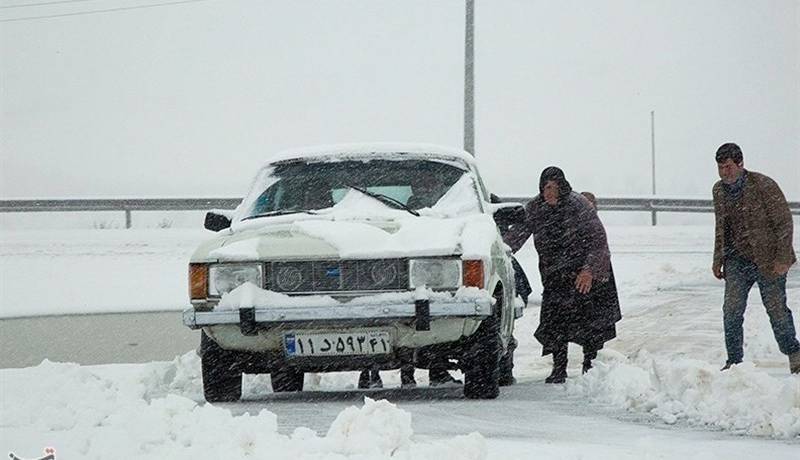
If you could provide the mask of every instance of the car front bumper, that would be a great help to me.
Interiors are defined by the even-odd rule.
[[[416,330],[427,330],[426,325],[430,324],[431,319],[448,318],[463,318],[482,319],[492,314],[492,303],[489,298],[465,301],[435,302],[420,299],[414,303],[382,304],[359,304],[354,301],[331,307],[303,306],[259,308],[243,308],[238,310],[210,311],[197,311],[193,308],[183,310],[183,324],[193,329],[217,325],[240,325],[243,335],[254,335],[259,326],[266,327],[282,324],[311,322],[316,323],[338,323],[347,322],[377,324],[387,324],[397,320],[415,320]]]

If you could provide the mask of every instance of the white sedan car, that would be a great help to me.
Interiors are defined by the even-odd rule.
[[[514,321],[523,311],[515,306],[514,276],[510,250],[503,242],[494,219],[520,209],[506,204],[492,204],[472,156],[462,151],[427,145],[376,144],[323,147],[280,153],[259,171],[247,196],[234,212],[209,212],[205,227],[217,233],[194,252],[189,269],[191,308],[184,311],[184,325],[201,330],[201,350],[204,393],[207,401],[227,401],[240,399],[243,373],[270,373],[274,392],[303,390],[304,373],[372,369],[396,369],[407,364],[429,369],[433,363],[464,371],[464,395],[468,398],[496,398],[501,384],[513,382]]]

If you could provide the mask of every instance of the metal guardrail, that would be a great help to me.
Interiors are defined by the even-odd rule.
[[[124,211],[126,220],[126,228],[131,228],[132,222],[132,211],[183,211],[219,209],[233,209],[241,202],[242,198],[162,198],[146,199],[120,198],[118,199],[40,199],[0,200],[0,212],[81,212],[104,211]]]
[[[634,211],[681,212],[694,212],[705,213],[714,211],[713,200],[695,199],[656,198],[597,198],[598,211]],[[532,197],[502,197],[500,201],[509,202],[528,202]],[[796,205],[794,211],[800,213],[800,203],[789,203]]]
[[[126,228],[130,228],[132,223],[131,211],[183,211],[219,209],[234,209],[240,202],[242,198],[174,198],[134,199],[120,198],[118,199],[38,199],[0,200],[0,212],[72,212],[117,211],[125,212],[126,220]],[[598,210],[603,211],[624,211],[651,212],[654,226],[656,223],[656,214],[660,212],[683,213],[713,213],[713,200],[682,198],[637,198],[597,198]],[[519,202],[524,203],[533,198],[529,196],[500,197],[502,202]],[[800,202],[788,202],[792,215],[800,215]]]
[[[638,197],[632,198],[597,198],[597,206],[599,211],[627,211],[650,212],[653,227],[657,224],[657,213],[661,212],[682,213],[714,213],[713,201],[708,199],[680,198],[662,198],[656,197],[650,198]],[[794,215],[800,215],[800,202],[788,202],[790,212]],[[502,197],[500,201],[508,201],[527,202],[532,197]]]
[[[58,212],[81,211],[116,211],[133,210],[145,211],[196,210],[219,209],[233,209],[241,202],[242,198],[174,198],[136,199],[121,198],[117,199],[38,199],[0,200],[0,212]]]

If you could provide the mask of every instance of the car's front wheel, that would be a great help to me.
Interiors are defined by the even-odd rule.
[[[242,372],[238,368],[235,353],[223,349],[202,331],[201,336],[201,356],[202,378],[204,396],[207,402],[221,402],[236,401],[240,399],[242,390]]]
[[[502,344],[500,334],[500,319],[498,315],[492,315],[483,321],[476,332],[475,337],[464,358],[465,363],[464,370],[464,396],[469,399],[494,399],[499,395],[500,361],[502,350]],[[501,299],[497,298],[497,311],[502,311]]]
[[[270,373],[273,392],[295,392],[302,391],[304,380],[304,373],[293,369],[284,367],[279,370],[274,371]]]

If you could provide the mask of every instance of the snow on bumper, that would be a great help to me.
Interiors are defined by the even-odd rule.
[[[183,323],[193,329],[222,324],[240,324],[245,330],[258,324],[265,325],[291,322],[322,321],[367,321],[416,319],[418,328],[432,318],[474,318],[479,319],[487,317],[492,314],[492,304],[490,299],[475,299],[468,301],[454,301],[450,302],[419,300],[413,303],[404,303],[377,305],[373,304],[354,304],[350,302],[335,307],[303,306],[252,308],[242,308],[238,310],[210,311],[197,311],[192,308],[183,311]]]

